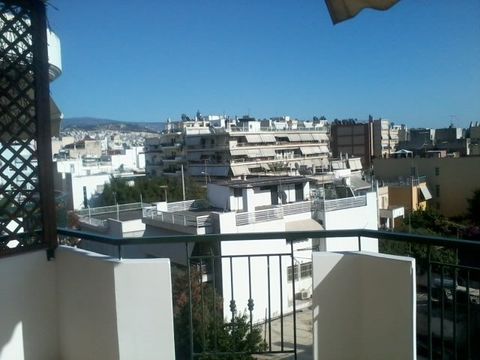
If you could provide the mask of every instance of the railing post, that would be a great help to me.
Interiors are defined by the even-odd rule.
[[[194,355],[194,351],[193,330],[194,332],[193,325],[193,318],[192,320],[193,312],[192,296],[191,281],[191,277],[190,260],[188,242],[185,242],[186,252],[187,275],[188,277],[188,285],[189,307],[189,316],[190,338],[190,359],[193,360],[194,358],[193,353]]]
[[[296,323],[296,309],[295,284],[296,276],[295,271],[294,256],[294,252],[293,239],[290,239],[290,245],[292,273],[292,291],[293,299],[292,297],[293,317],[293,331],[294,353],[294,359],[296,360],[297,358],[297,344]]]

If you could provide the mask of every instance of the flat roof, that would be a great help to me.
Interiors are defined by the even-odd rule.
[[[232,188],[248,188],[255,187],[276,185],[283,184],[290,184],[305,183],[309,181],[306,177],[300,176],[265,176],[267,177],[262,177],[234,180],[226,180],[218,181],[213,184],[224,186],[228,186]]]

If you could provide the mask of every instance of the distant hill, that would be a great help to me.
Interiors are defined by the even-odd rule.
[[[145,132],[160,132],[164,127],[164,122],[128,122],[115,120],[90,117],[73,117],[71,118],[65,118],[61,123],[61,130],[75,129],[79,129],[87,131],[100,130],[111,130]]]

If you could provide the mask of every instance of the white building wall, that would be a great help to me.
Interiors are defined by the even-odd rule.
[[[57,358],[58,339],[57,318],[57,302],[55,292],[56,270],[54,261],[47,262],[45,251],[43,250],[0,259],[0,272],[2,279],[0,283],[0,306],[1,310],[0,329],[0,360],[49,360]]]
[[[71,194],[73,202],[73,209],[79,209],[84,208],[84,192],[83,188],[86,187],[87,200],[91,199],[103,185],[110,183],[111,174],[95,174],[97,175],[83,176],[72,176],[71,180],[72,186],[71,185],[72,192]]]
[[[264,190],[260,190],[260,188],[255,188],[254,191],[254,199],[255,207],[260,206],[266,206],[271,205],[271,191],[270,189]]]
[[[59,330],[61,337],[59,358],[75,360],[92,359],[157,359],[161,357],[167,359],[174,359],[173,314],[171,293],[170,263],[168,259],[111,260],[107,257],[88,252],[70,248],[60,248],[55,259],[58,268]]]
[[[0,271],[2,278],[0,285],[0,308],[3,309],[0,324],[0,360],[40,360],[63,359],[67,360],[102,359],[175,359],[174,348],[172,296],[170,265],[169,259],[149,259],[116,261],[104,256],[68,247],[59,247],[54,260],[48,261],[44,250],[14,256],[0,260]]]
[[[350,208],[332,211],[328,211],[323,214],[323,223],[325,230],[369,229],[372,230],[378,230],[378,217],[377,213],[378,209],[376,194],[375,192],[366,193],[367,201],[367,206]],[[358,238],[354,237],[346,238],[329,238],[321,240],[320,245],[321,249],[327,251],[353,251],[358,250]],[[378,252],[378,240],[369,238],[362,237],[361,242],[362,251],[367,251]]]
[[[293,310],[292,303],[293,296],[292,283],[287,281],[287,267],[292,266],[290,254],[291,248],[285,239],[274,239],[272,240],[250,240],[221,242],[221,252],[223,256],[238,255],[243,257],[233,258],[231,263],[229,258],[222,260],[222,278],[224,309],[225,316],[229,316],[230,303],[232,299],[231,288],[231,265],[233,269],[234,298],[238,313],[248,313],[249,283],[248,258],[242,255],[264,254],[283,254],[280,268],[280,260],[278,255],[270,255],[270,304],[268,300],[268,279],[269,275],[266,256],[251,258],[250,263],[252,298],[254,302],[253,318],[255,322],[264,320],[266,313],[274,317],[279,316],[282,309],[285,314]],[[219,214],[220,233],[258,233],[275,231],[284,232],[286,222],[311,219],[309,212],[292,215],[279,220],[239,226],[235,225],[235,212]],[[294,264],[302,263],[311,261],[311,250],[298,252],[300,248],[311,248],[311,239],[295,244],[294,249],[295,258]],[[311,291],[311,279],[296,283],[296,292],[307,290]],[[281,293],[279,283],[283,284]]]
[[[314,290],[312,303],[313,309],[313,338],[315,359],[335,359],[356,360],[379,359],[416,359],[416,297],[415,260],[411,258],[371,253],[351,253],[341,254],[320,252],[313,254],[313,280]]]

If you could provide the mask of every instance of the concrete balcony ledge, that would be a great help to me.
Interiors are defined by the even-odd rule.
[[[0,272],[3,276],[0,285],[0,306],[3,310],[0,325],[0,360],[111,359],[175,359],[170,259],[144,259],[120,260],[71,247],[60,247],[56,252],[54,260],[48,262],[44,250],[5,258],[0,261]],[[303,353],[310,359],[415,359],[416,332],[415,259],[364,252],[331,253],[313,253],[313,320],[307,331],[313,335],[313,358],[310,351]],[[245,303],[248,295],[244,282],[238,278],[234,285],[239,292],[236,296],[239,305]],[[284,301],[284,314],[288,313],[288,305]],[[260,302],[256,301],[257,308],[264,309]],[[299,355],[305,351],[299,348]]]
[[[38,251],[2,259],[0,263],[2,278],[0,285],[0,305],[3,310],[0,325],[0,360],[102,359],[174,359],[173,314],[172,310],[170,260],[163,259],[116,260],[102,255],[67,247],[57,249],[54,261],[47,261],[45,251]]]

